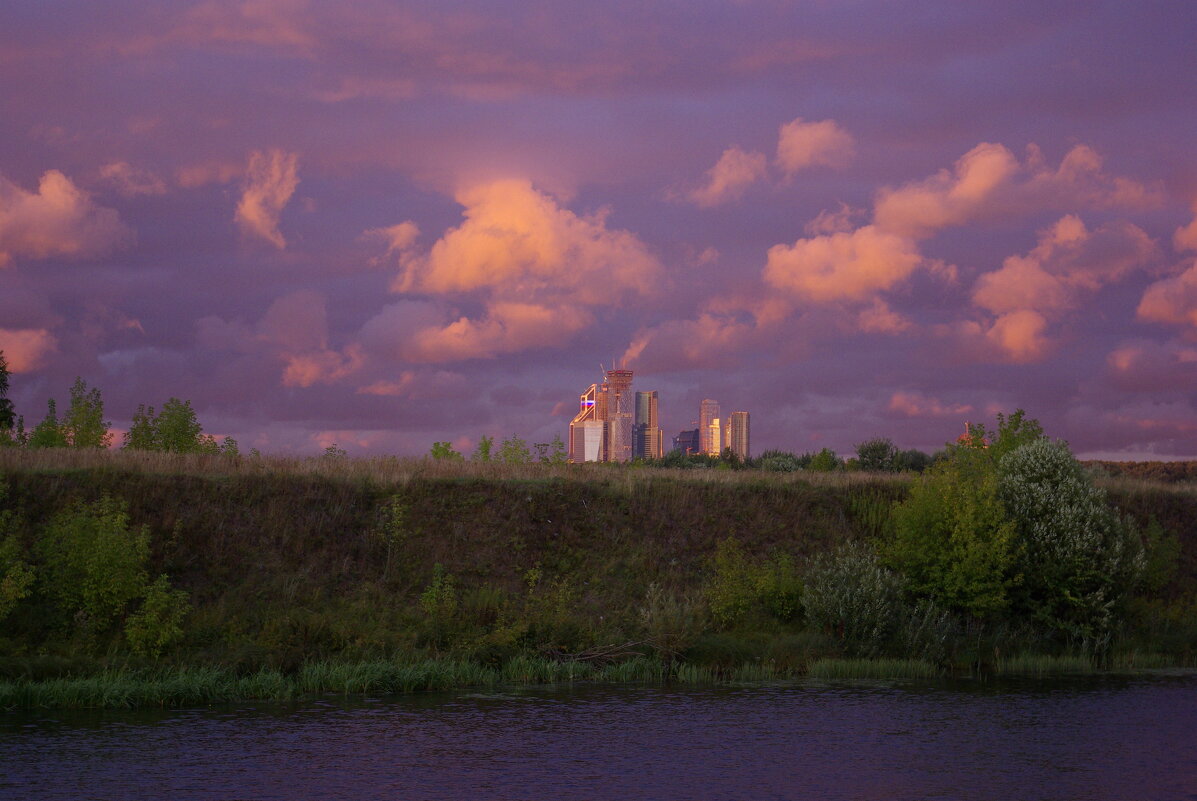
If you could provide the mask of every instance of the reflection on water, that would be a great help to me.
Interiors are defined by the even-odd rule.
[[[466,693],[284,705],[266,704],[193,711],[0,714],[0,797],[48,799],[226,799],[381,798],[410,799],[969,799],[1197,799],[1197,677],[1190,675],[1132,679],[1096,678],[1010,683],[792,684],[711,689],[583,686],[498,693]]]

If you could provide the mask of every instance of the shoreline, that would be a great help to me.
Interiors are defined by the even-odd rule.
[[[88,676],[70,676],[31,680],[0,681],[0,714],[39,710],[60,710],[177,708],[263,701],[298,701],[330,696],[349,697],[508,688],[524,688],[576,683],[705,686],[738,685],[802,679],[828,681],[864,680],[1041,679],[1074,676],[1144,676],[1160,671],[1197,672],[1197,666],[1156,654],[1115,654],[1108,666],[1098,666],[1082,657],[1028,654],[975,671],[946,670],[922,660],[886,658],[868,659],[825,658],[812,662],[803,670],[777,667],[769,663],[749,662],[730,668],[677,662],[667,669],[659,659],[643,657],[603,666],[519,656],[497,667],[461,660],[434,658],[417,661],[379,660],[353,662],[329,660],[307,663],[291,673],[266,668],[243,675],[222,667],[127,668],[107,670]]]

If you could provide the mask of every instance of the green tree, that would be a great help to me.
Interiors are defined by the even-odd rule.
[[[54,448],[67,447],[68,443],[62,423],[57,416],[55,399],[50,398],[47,403],[47,414],[38,424],[29,435],[28,444],[30,448]]]
[[[6,483],[0,478],[0,623],[10,614],[19,602],[30,594],[35,576],[33,569],[24,558],[24,554],[19,540],[13,530],[14,512],[2,507],[8,492]]]
[[[806,469],[819,472],[830,472],[843,469],[844,465],[842,460],[830,449],[825,447],[820,451],[812,456],[809,461]]]
[[[891,439],[882,437],[876,437],[860,443],[856,445],[857,460],[859,469],[867,471],[880,472],[889,472],[896,469],[895,464],[898,451]]]
[[[160,575],[146,590],[140,609],[129,617],[124,627],[125,635],[133,651],[140,655],[156,658],[165,650],[182,639],[183,633],[182,623],[190,609],[188,592],[180,589],[171,589],[167,575]]]
[[[77,504],[59,513],[40,534],[35,546],[45,568],[44,579],[48,593],[67,616],[83,622],[86,629],[96,632],[106,630],[125,610],[130,602],[144,595],[147,582],[146,566],[149,554],[149,527],[130,528],[125,503],[105,496],[91,504]]]
[[[471,461],[486,462],[491,461],[494,442],[493,438],[482,435],[476,448],[471,457]]]
[[[70,390],[70,405],[61,425],[64,437],[69,445],[76,448],[107,448],[111,443],[112,435],[109,430],[111,423],[103,419],[103,402],[98,388],[88,389],[86,382],[78,376]]]
[[[125,435],[123,447],[132,450],[160,451],[175,453],[220,453],[221,449],[214,437],[203,434],[203,429],[189,400],[184,401],[171,397],[156,415],[152,406],[139,405],[129,430]]]
[[[431,458],[439,460],[458,461],[463,459],[462,454],[454,449],[449,441],[437,441],[433,443],[430,452]]]
[[[887,562],[905,574],[910,590],[945,607],[979,617],[991,617],[1005,612],[1009,604],[1009,589],[1018,581],[1014,567],[1018,552],[1016,527],[998,496],[998,476],[992,462],[983,451],[967,450],[931,469],[913,485],[908,498],[893,509],[893,535],[883,548]]]
[[[498,460],[507,464],[526,464],[532,461],[531,453],[523,439],[514,434],[510,438],[503,440],[498,451]]]
[[[15,414],[12,401],[7,397],[10,386],[9,369],[3,350],[0,350],[0,431],[9,431],[15,426]]]

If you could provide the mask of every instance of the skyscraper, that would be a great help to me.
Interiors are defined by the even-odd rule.
[[[607,370],[605,385],[608,393],[607,410],[607,461],[616,462],[626,462],[632,459],[633,442],[634,400],[631,390],[633,370]]]
[[[743,462],[751,458],[750,443],[750,416],[748,411],[733,411],[730,420],[728,441],[725,446],[730,448]]]
[[[720,414],[718,402],[710,399],[703,399],[701,403],[698,429],[700,438],[699,448],[702,453],[714,455],[719,455],[718,444],[712,440],[712,423],[719,418]],[[713,436],[715,440],[720,438],[717,433]]]
[[[633,370],[609,370],[602,384],[593,384],[580,395],[580,410],[570,423],[568,453],[570,462],[597,461],[628,461],[632,458],[633,430],[633,400],[631,393]]]
[[[606,394],[598,384],[593,384],[580,395],[580,409],[569,425],[568,456],[570,462],[604,461],[604,423],[606,400]]]
[[[635,395],[634,458],[658,459],[663,457],[663,432],[659,426],[658,391],[637,391]]]

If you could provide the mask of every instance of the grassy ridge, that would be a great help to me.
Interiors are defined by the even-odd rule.
[[[131,523],[151,529],[151,574],[165,573],[191,596],[184,640],[157,663],[130,657],[118,632],[92,641],[42,623],[51,610],[32,603],[0,627],[0,706],[178,704],[242,697],[284,697],[312,692],[369,692],[502,683],[655,676],[687,681],[803,674],[816,665],[829,676],[868,669],[842,664],[833,637],[803,630],[800,623],[751,615],[731,630],[705,621],[663,655],[644,638],[645,591],[662,586],[686,614],[686,600],[702,595],[719,542],[734,536],[750,559],[764,560],[781,553],[800,561],[846,540],[876,535],[884,526],[889,504],[905,495],[909,479],[890,475],[690,471],[584,466],[499,465],[408,460],[272,459],[0,449],[0,468],[19,536],[28,543],[61,508],[107,494],[127,502]],[[1106,479],[1112,502],[1144,523],[1153,518],[1182,541],[1177,570],[1152,603],[1185,597],[1197,582],[1197,488],[1123,479]],[[439,620],[425,599],[438,564],[454,584],[452,619]],[[1161,647],[1184,661],[1193,644],[1184,636]],[[1176,627],[1166,621],[1150,635],[1164,637]],[[906,673],[917,674],[925,663],[907,659]]]

